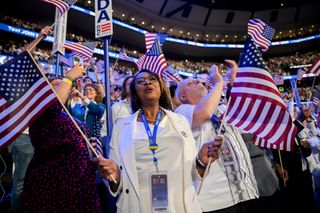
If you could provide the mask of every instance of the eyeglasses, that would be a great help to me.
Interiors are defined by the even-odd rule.
[[[147,80],[152,83],[158,82],[157,78],[153,76],[149,76],[151,77],[143,77],[136,80],[138,81],[136,81],[138,85],[142,85],[146,83]]]

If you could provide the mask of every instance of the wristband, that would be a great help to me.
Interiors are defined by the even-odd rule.
[[[69,78],[65,78],[65,77],[61,80],[66,83],[72,87],[72,83],[73,83]]]
[[[70,80],[72,83],[74,80],[71,76],[67,75],[66,75],[63,77],[66,78]]]
[[[204,164],[198,157],[198,156],[197,154],[196,161],[197,165],[201,168],[205,168],[208,166]]]

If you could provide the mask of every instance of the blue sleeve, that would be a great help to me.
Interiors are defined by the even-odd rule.
[[[87,106],[91,113],[99,117],[102,117],[105,110],[105,105],[101,103],[99,103],[97,104],[91,101],[90,102],[88,106]]]

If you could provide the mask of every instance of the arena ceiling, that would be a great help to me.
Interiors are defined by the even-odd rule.
[[[201,40],[213,44],[215,36],[226,36],[245,35],[247,22],[249,18],[260,18],[271,24],[279,31],[286,31],[303,28],[312,24],[316,24],[318,33],[319,31],[320,16],[318,14],[320,10],[320,1],[316,0],[306,0],[302,1],[290,0],[282,0],[278,1],[274,0],[264,1],[242,0],[142,0],[115,0],[113,4],[114,16],[121,18],[126,22],[141,26],[142,21],[144,23],[142,27],[152,29],[157,32],[165,32],[171,34],[175,34],[185,39],[192,38]],[[48,24],[53,23],[54,15],[54,10],[52,6],[35,0],[10,0],[8,6],[1,7],[1,10],[14,15],[23,16],[36,20],[39,22]],[[170,42],[166,42],[163,48],[165,54],[190,58],[202,58],[206,59],[211,58],[225,57],[234,58],[238,57],[241,50],[237,49],[205,48],[188,46]],[[134,47],[141,51],[145,51],[143,35],[116,25],[114,25],[114,32],[113,39]],[[94,17],[86,15],[77,11],[70,10],[68,20],[68,25],[80,32],[94,33]],[[271,47],[268,54],[273,56],[278,55],[282,55],[298,51],[319,49],[320,43],[319,39],[314,41],[291,45]]]

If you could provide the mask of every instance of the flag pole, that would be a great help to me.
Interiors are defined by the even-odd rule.
[[[284,178],[284,172],[282,160],[280,149],[278,149],[278,153],[280,162],[280,167],[282,175],[284,186],[285,188],[286,186],[286,182]]]
[[[197,194],[199,195],[201,191],[204,181],[204,180],[208,174],[211,166],[212,157],[210,157],[203,176],[201,179],[201,182],[199,187],[198,190]],[[222,116],[221,122],[217,136],[221,135],[222,128],[223,124],[223,121],[225,117],[229,107],[231,98],[230,96],[226,107],[225,113],[224,111],[223,116],[223,118]]]
[[[315,76],[313,82],[311,89],[311,92],[309,96],[308,101],[312,100],[311,99],[312,93],[313,88],[314,90],[315,83],[317,76]]]
[[[28,53],[31,57],[34,62],[38,68],[40,70],[41,74],[47,83],[48,84],[55,95],[57,99],[66,113],[69,117],[77,129],[80,133],[81,135],[84,139],[86,143],[89,147],[96,157],[99,157],[99,155],[93,147],[89,141],[86,136],[81,129],[72,116],[64,104],[58,96],[56,92],[49,81],[48,80],[44,73],[43,73],[41,69],[33,58],[30,52],[27,50]],[[117,182],[113,176],[111,175],[112,180],[116,183],[118,183]]]
[[[111,107],[111,103],[110,96],[111,93],[110,88],[110,77],[109,58],[109,52],[108,48],[109,42],[109,37],[105,36],[103,40],[104,40],[104,59],[105,67],[104,65],[105,71],[105,92],[106,96],[105,100],[106,112],[106,121],[107,134],[110,138],[111,137],[112,129]]]
[[[113,66],[114,68],[117,64],[119,57],[120,56],[118,56],[115,62],[112,66],[111,68],[113,71]]]

